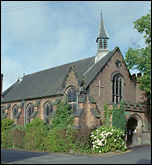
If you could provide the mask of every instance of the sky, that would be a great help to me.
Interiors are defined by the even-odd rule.
[[[145,47],[143,35],[139,34],[135,28],[133,22],[140,18],[148,13],[151,7],[151,1],[1,1],[1,73],[3,73],[3,91],[10,87],[14,83],[17,81],[18,77],[22,77],[24,73],[26,75],[36,72],[54,67],[60,65],[79,60],[90,57],[95,56],[97,52],[96,40],[99,28],[100,19],[101,10],[106,31],[109,35],[108,46],[109,51],[111,51],[117,46],[119,47],[124,57],[125,57],[125,53],[129,47],[137,48],[138,46]],[[131,74],[138,72],[136,71],[131,71]]]

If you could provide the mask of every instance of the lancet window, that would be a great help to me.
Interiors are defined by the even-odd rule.
[[[118,102],[122,101],[123,97],[123,79],[121,75],[120,74],[116,74],[113,76],[112,85],[112,102],[116,103],[120,103]]]

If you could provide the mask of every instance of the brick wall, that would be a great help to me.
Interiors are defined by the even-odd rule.
[[[44,108],[43,108],[45,103],[48,101],[51,101],[52,104],[55,103],[56,100],[60,98],[61,97],[46,97],[48,98],[39,99],[27,100],[25,104],[26,104],[26,109],[27,107],[30,103],[33,103],[35,105],[38,100],[40,100],[40,104],[38,106],[34,106],[34,111],[38,111],[37,116],[38,117],[41,119],[44,119]],[[12,119],[13,119],[13,112],[12,110],[13,106],[17,104],[18,106],[23,102],[19,101],[18,102],[6,103],[1,105],[1,107],[4,106],[8,107],[7,106],[9,103],[10,105],[10,106],[7,110],[6,108],[6,112],[8,112],[7,118]],[[15,123],[19,125],[22,125],[23,127],[24,123],[24,106],[21,107],[17,110],[20,112],[21,112],[19,119],[15,120]],[[53,109],[56,110],[56,106],[54,105]]]
[[[135,93],[136,88],[135,86],[129,77],[130,77],[130,75],[126,66],[123,61],[123,59],[121,53],[118,51],[117,50],[110,60],[105,66],[92,83],[91,82],[90,89],[90,93],[94,98],[100,111],[101,111],[101,116],[103,119],[104,113],[104,104],[107,103],[111,103],[112,101],[112,85],[111,76],[113,72],[117,71],[123,76],[124,80],[123,96],[123,100],[127,102],[136,102],[136,91]],[[99,81],[100,80],[102,88],[101,89],[101,97],[99,97],[99,90],[97,86]],[[116,66],[115,61],[117,60],[121,61],[122,65],[119,69]]]

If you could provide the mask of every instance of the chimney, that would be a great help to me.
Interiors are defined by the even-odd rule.
[[[1,72],[1,95],[3,91],[3,74]]]

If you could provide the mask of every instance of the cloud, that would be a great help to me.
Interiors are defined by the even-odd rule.
[[[99,27],[100,19],[100,9],[102,8],[104,22],[106,30],[110,37],[109,42],[109,49],[112,50],[115,46],[119,46],[121,50],[125,51],[129,44],[129,40],[131,39],[141,44],[143,41],[133,29],[133,21],[148,12],[146,2],[116,2],[108,1],[96,2],[87,1],[78,2],[74,1],[68,2],[43,2],[39,1],[37,2],[27,1],[29,2],[21,1],[13,2],[9,1],[2,4],[2,6],[10,7],[14,7],[17,9],[10,12],[2,12],[2,30],[1,28],[2,36],[2,71],[4,74],[5,87],[8,88],[13,82],[17,80],[18,76],[23,74],[24,70],[26,74],[28,74],[59,65],[96,55],[96,39]],[[43,5],[39,7],[28,7],[32,6],[42,3],[48,3],[47,5]],[[24,5],[25,8],[22,10],[18,8]]]
[[[3,81],[3,90],[7,89],[10,86],[15,82],[17,81],[18,76],[23,76],[23,65],[17,61],[13,59],[13,56],[12,58],[8,56],[3,56],[1,60],[1,69],[4,76]]]
[[[44,36],[46,35],[45,31],[46,32],[47,25],[44,18],[44,10],[43,10],[40,8],[34,8],[31,10],[32,9],[28,9],[20,11],[14,11],[10,13],[5,13],[4,20],[5,18],[4,22],[6,26],[7,30],[12,38],[13,38],[15,42],[23,42],[27,44],[29,43],[29,39],[30,41],[30,43],[39,40]]]

